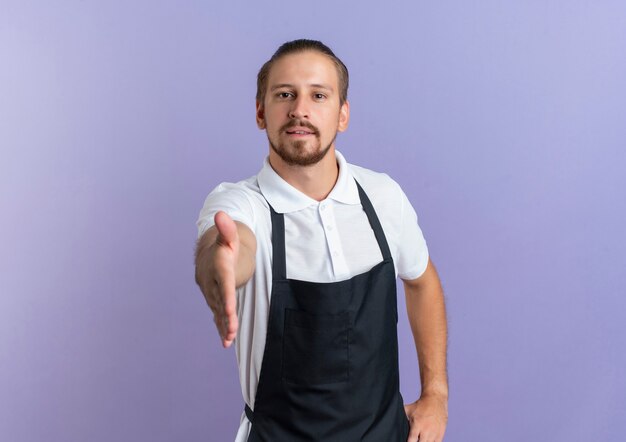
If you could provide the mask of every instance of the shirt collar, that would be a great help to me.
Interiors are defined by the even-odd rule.
[[[258,182],[261,192],[277,213],[287,213],[301,210],[311,205],[318,205],[319,202],[303,193],[288,183],[276,173],[269,163],[269,156],[264,159],[263,167],[257,176]],[[339,174],[337,182],[326,199],[332,199],[345,204],[360,204],[360,200],[356,183],[348,167],[348,164],[343,156],[339,151],[335,150],[335,154],[339,169]]]

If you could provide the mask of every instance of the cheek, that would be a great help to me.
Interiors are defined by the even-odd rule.
[[[339,113],[335,112],[327,112],[323,117],[323,121],[324,121],[323,125],[327,130],[331,130],[334,131],[338,128],[339,122]]]
[[[266,112],[265,117],[265,122],[268,130],[272,131],[273,130],[277,130],[281,127],[282,123],[282,122],[278,116],[277,111],[273,110],[269,112]]]

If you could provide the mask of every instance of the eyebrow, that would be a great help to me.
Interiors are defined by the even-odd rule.
[[[328,85],[322,84],[310,84],[309,86],[314,88],[323,89],[330,91],[334,91],[332,87]],[[282,88],[291,88],[295,86],[292,84],[284,83],[280,83],[282,84],[278,84],[271,87],[271,91]]]

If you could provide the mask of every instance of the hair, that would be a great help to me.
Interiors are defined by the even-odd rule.
[[[266,63],[261,68],[257,77],[257,87],[256,100],[263,105],[266,94],[268,78],[271,68],[276,61],[286,55],[308,51],[316,51],[329,57],[336,67],[338,78],[340,105],[342,105],[346,102],[349,82],[349,77],[348,70],[344,64],[333,52],[330,48],[321,42],[316,40],[300,39],[283,43]]]

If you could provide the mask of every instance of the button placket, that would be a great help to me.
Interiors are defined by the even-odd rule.
[[[320,204],[320,215],[325,233],[328,248],[334,272],[336,277],[339,277],[348,275],[348,269],[342,247],[340,238],[336,228],[336,224],[334,216],[334,212],[332,206],[325,202]]]

